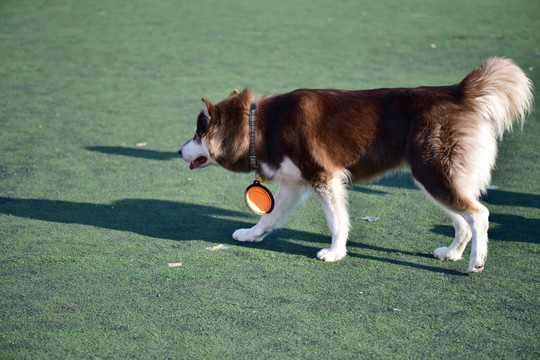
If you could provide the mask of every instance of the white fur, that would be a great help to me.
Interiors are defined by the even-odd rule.
[[[417,185],[431,200],[445,211],[450,217],[455,230],[455,236],[454,240],[449,247],[441,247],[434,250],[433,254],[437,259],[456,261],[462,259],[462,255],[469,241],[472,239],[472,244],[470,260],[468,270],[470,272],[478,272],[482,271],[487,257],[487,252],[488,236],[487,236],[489,212],[487,208],[483,205],[474,197],[469,197],[476,207],[477,211],[472,213],[458,212],[447,207],[433,198],[429,192],[418,182],[415,181]]]
[[[198,158],[202,156],[206,157],[207,161],[203,164],[197,168],[201,168],[212,164],[210,152],[206,143],[202,138],[199,142],[192,139],[185,144],[180,148],[179,153],[183,160],[190,163],[194,161]],[[202,112],[209,120],[210,118],[209,110],[206,103],[202,100]],[[194,132],[196,133],[198,127],[194,127]]]
[[[262,171],[269,180],[283,182],[281,181],[292,182],[299,182],[306,181],[302,178],[300,169],[292,162],[290,158],[285,157],[278,169],[275,169],[265,163],[260,163],[261,169]]]
[[[260,220],[256,225],[249,229],[238,229],[233,234],[233,238],[238,241],[245,242],[259,242],[263,240],[265,236],[274,230],[280,228],[295,208],[305,200],[309,194],[310,186],[301,176],[300,170],[295,166],[289,158],[285,158],[278,169],[273,170],[264,163],[260,164],[264,171],[270,179],[279,181],[280,185],[274,197],[275,203],[273,211],[269,214],[262,215]]]
[[[207,160],[203,165],[199,166],[199,168],[207,166],[211,163],[208,148],[205,142],[201,141],[198,143],[193,140],[188,141],[180,150],[182,159],[190,163],[194,161],[201,156],[206,156]]]
[[[322,204],[332,236],[332,241],[330,249],[323,249],[317,253],[317,258],[324,261],[331,262],[340,260],[346,256],[346,245],[350,224],[349,216],[347,206],[347,193],[345,184],[349,183],[349,178],[346,172],[337,172],[327,185],[315,187],[315,191],[321,200]]]
[[[468,268],[468,272],[474,273],[482,271],[487,260],[488,246],[488,236],[487,232],[489,225],[489,210],[479,202],[475,201],[478,211],[471,213],[459,213],[444,207],[442,208],[451,216],[455,230],[455,239],[449,247],[443,247],[435,249],[434,254],[435,257],[442,260],[450,260],[454,261],[461,260],[463,252],[468,242],[472,237],[471,253]]]
[[[202,111],[203,115],[209,119],[211,119],[209,112],[209,110],[207,105],[203,100],[202,103]]]
[[[465,194],[469,197],[476,199],[483,193],[491,181],[491,172],[495,164],[497,153],[497,145],[492,127],[487,123],[478,123],[475,127],[471,128],[469,135],[461,140],[467,154],[462,164],[454,164],[455,168],[452,174],[461,193]]]
[[[434,256],[439,259],[444,260],[449,260],[456,261],[462,259],[462,255],[468,242],[471,240],[472,234],[470,227],[462,216],[448,209],[445,209],[448,214],[451,218],[455,231],[455,237],[453,242],[449,247],[445,247],[437,248],[434,252]]]
[[[477,201],[476,204],[480,211],[471,214],[467,213],[463,213],[461,214],[465,219],[471,228],[472,232],[472,242],[470,259],[468,268],[468,272],[479,272],[483,270],[487,258],[488,244],[488,237],[487,232],[489,225],[488,219],[489,217],[489,212],[487,208]]]
[[[275,195],[275,204],[272,212],[261,216],[260,220],[254,227],[247,229],[238,229],[233,234],[234,239],[241,242],[260,242],[270,233],[274,230],[280,228],[295,208],[305,199],[309,193],[309,188],[305,183],[281,182],[279,187]]]
[[[475,98],[478,111],[484,118],[492,123],[497,138],[501,139],[505,131],[511,131],[515,120],[522,129],[527,114],[531,111],[533,102],[532,87],[532,81],[528,79],[524,72],[509,59],[499,58],[492,58],[485,61],[479,70],[479,74],[474,79],[470,85],[479,96]]]
[[[269,214],[263,215],[258,223],[250,229],[238,229],[233,234],[233,238],[238,241],[245,242],[258,242],[275,229],[280,228],[295,208],[307,198],[311,186],[301,176],[301,172],[292,162],[289,158],[285,158],[278,169],[273,169],[262,162],[261,166],[263,171],[271,180],[279,181],[280,185],[276,193],[274,210]],[[350,224],[349,216],[347,208],[347,194],[345,184],[349,183],[348,172],[337,172],[327,184],[322,184],[314,187],[315,192],[320,198],[332,236],[331,248],[319,251],[317,255],[318,259],[330,262],[340,260],[346,256],[346,245]]]
[[[462,139],[467,156],[465,164],[456,164],[453,175],[459,190],[462,195],[474,204],[474,210],[459,213],[439,204],[450,216],[455,229],[455,239],[449,247],[437,248],[434,252],[435,257],[445,260],[459,260],[468,242],[472,237],[471,254],[468,268],[468,272],[478,272],[482,271],[487,258],[489,217],[489,210],[477,200],[480,195],[490,183],[491,171],[494,166],[497,153],[496,138],[502,138],[504,131],[511,131],[514,121],[522,128],[527,113],[531,110],[533,101],[532,90],[532,83],[518,66],[508,59],[487,59],[477,72],[470,75],[468,87],[476,94],[475,100],[477,112],[488,122],[483,123],[475,122],[477,126],[469,132],[469,136]]]

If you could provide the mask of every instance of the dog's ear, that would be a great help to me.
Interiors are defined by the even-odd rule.
[[[203,97],[202,100],[202,113],[209,121],[211,118],[211,114],[213,113],[214,107],[207,98]]]
[[[233,89],[229,95],[229,97],[232,96],[238,95],[239,93],[240,92],[236,89],[234,89],[234,91]]]
[[[202,99],[202,109],[200,114],[198,117],[197,121],[196,134],[199,136],[203,136],[207,133],[210,120],[214,111],[214,105],[211,104],[209,100],[204,97]]]

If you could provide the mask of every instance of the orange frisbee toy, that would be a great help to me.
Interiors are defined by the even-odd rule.
[[[245,200],[248,208],[256,214],[261,215],[270,213],[273,209],[274,205],[274,200],[271,192],[265,187],[261,185],[259,181],[255,180],[253,184],[248,187],[245,192]]]

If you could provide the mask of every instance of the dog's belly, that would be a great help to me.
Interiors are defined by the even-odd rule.
[[[390,171],[406,167],[407,165],[405,150],[387,148],[381,148],[377,149],[373,149],[360,156],[356,162],[352,165],[347,167],[347,169],[351,174],[355,182],[369,181],[381,176]]]

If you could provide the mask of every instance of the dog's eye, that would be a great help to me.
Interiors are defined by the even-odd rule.
[[[200,138],[201,137],[201,133],[199,132],[197,127],[195,127],[194,130],[194,135],[193,140],[196,140]]]
[[[206,134],[208,127],[209,123],[209,119],[202,113],[200,113],[198,118],[197,121],[196,134],[197,134],[202,137],[202,136]]]
[[[199,139],[203,137],[207,132],[206,129],[202,129],[198,127],[198,129],[197,127],[195,133],[194,137],[196,138],[200,138]]]

